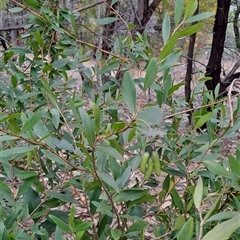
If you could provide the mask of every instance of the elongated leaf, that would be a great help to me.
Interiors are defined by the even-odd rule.
[[[170,17],[168,13],[165,13],[162,26],[162,35],[164,43],[164,46],[169,38],[171,30],[171,26]]]
[[[56,162],[60,164],[65,164],[64,160],[59,157],[56,155],[52,153],[47,151],[48,150],[41,149],[42,153],[43,152],[46,157],[47,157],[51,160]]]
[[[208,18],[214,15],[216,13],[210,12],[203,12],[205,13],[201,13],[196,15],[189,18],[184,21],[186,23],[190,23],[200,21],[204,19]]]
[[[143,90],[145,91],[151,86],[154,81],[155,78],[157,74],[157,62],[155,58],[152,58],[149,63],[146,70],[146,73],[144,81],[144,86]]]
[[[183,14],[183,8],[184,0],[176,0],[175,2],[174,17],[175,28],[177,28],[177,27],[180,22],[181,18]]]
[[[63,194],[52,191],[46,191],[46,193],[47,195],[55,198],[60,200],[64,202],[70,203],[79,204],[79,202],[71,196],[68,194]]]
[[[41,3],[39,1],[35,0],[24,0],[25,3],[29,6],[33,8],[39,9],[41,7]]]
[[[192,240],[193,238],[193,231],[194,223],[192,217],[190,217],[188,221],[184,224],[179,233],[177,236],[177,240]]]
[[[199,178],[195,189],[193,198],[195,207],[198,209],[200,208],[202,200],[203,194],[203,182],[201,176]]]
[[[201,23],[196,23],[198,24],[195,24],[180,30],[177,33],[179,38],[191,35],[195,33],[200,30],[203,26],[205,24]]]
[[[129,190],[127,189],[116,195],[115,199],[114,197],[114,202],[132,201],[139,199],[148,194],[148,190],[136,189],[129,189]]]
[[[203,163],[204,166],[207,167],[208,170],[213,173],[217,175],[225,177],[229,177],[231,174],[221,166],[221,165],[214,161],[208,160],[204,160]]]
[[[113,178],[109,175],[105,173],[99,172],[97,173],[98,175],[104,182],[110,186],[118,193],[120,192],[120,190],[117,184]]]
[[[102,145],[99,145],[95,148],[99,151],[101,151],[108,154],[110,156],[111,156],[117,160],[123,161],[123,158],[121,154],[116,150],[110,146],[105,144],[100,144]]]
[[[113,22],[117,20],[119,18],[113,17],[105,17],[107,18],[95,19],[94,20],[95,22],[100,25],[105,25]]]
[[[32,117],[25,122],[22,128],[22,133],[25,133],[26,132],[35,126],[36,123],[37,125],[37,123],[42,117],[47,110],[43,110],[35,114],[32,114]]]
[[[147,107],[138,112],[137,118],[138,120],[142,120],[146,122],[151,125],[155,125],[161,123],[163,119],[164,115],[164,114],[163,110],[157,107]]]
[[[194,128],[197,129],[198,129],[204,125],[211,117],[212,116],[212,112],[208,112],[208,113],[202,116],[201,117],[196,123]]]
[[[26,153],[30,151],[31,151],[37,147],[39,146],[34,146],[30,145],[32,146],[25,146],[17,147],[13,148],[0,151],[0,155],[1,157],[5,157],[12,156],[13,157],[18,154]]]
[[[235,211],[232,211],[228,212],[221,212],[210,217],[206,222],[217,221],[222,221],[228,219],[235,218],[233,217],[239,216],[239,212]]]
[[[87,113],[83,108],[79,108],[79,112],[83,123],[83,130],[85,134],[87,139],[90,146],[93,146],[94,145],[95,137],[94,127],[94,123]]]
[[[131,113],[134,114],[136,111],[136,88],[131,76],[129,72],[125,72],[124,76],[123,77],[122,88],[123,93],[123,97]]]
[[[212,205],[210,209],[208,211],[204,217],[203,222],[205,223],[209,218],[213,212],[217,207],[219,203],[219,202],[221,199],[222,195],[219,195],[215,201]]]
[[[71,230],[65,222],[55,216],[51,215],[49,215],[49,219],[50,217],[54,223],[63,231],[69,233],[71,233]]]
[[[111,234],[114,240],[119,240],[120,239],[122,235],[122,231],[118,229],[111,229]]]
[[[167,42],[164,47],[161,51],[159,55],[159,60],[163,60],[165,58],[171,53],[175,46],[178,38],[178,34],[176,33],[172,35]]]
[[[59,69],[63,67],[69,62],[70,62],[70,59],[66,58],[62,58],[64,59],[59,59],[55,61],[52,63],[52,67],[56,68],[60,68]]]
[[[231,235],[239,228],[240,228],[240,215],[238,212],[238,216],[234,217],[231,219],[219,224],[216,226],[203,237],[202,240],[226,240],[230,239]]]
[[[198,5],[198,1],[196,0],[188,0],[186,5],[184,14],[184,18],[187,18],[193,15],[193,14],[196,10]]]
[[[231,170],[236,177],[240,178],[240,162],[235,158],[231,155],[228,156],[229,163]]]

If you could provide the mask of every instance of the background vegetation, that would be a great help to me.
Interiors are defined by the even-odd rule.
[[[221,69],[218,76],[212,74],[216,69],[207,67],[209,75],[197,70],[195,85],[187,99],[178,92],[186,83],[174,80],[173,71],[180,63],[180,58],[185,55],[186,42],[198,32],[201,36],[195,42],[202,47],[202,38],[208,42],[211,38],[203,36],[205,30],[216,26],[215,3],[203,10],[195,0],[183,1],[139,1],[139,8],[134,8],[134,1],[110,1],[94,2],[84,1],[74,4],[67,1],[26,0],[22,2],[13,0],[1,3],[1,9],[6,4],[8,13],[27,16],[23,29],[18,30],[19,38],[10,42],[4,34],[1,39],[4,48],[0,61],[0,160],[1,164],[0,185],[0,239],[115,239],[166,239],[189,240],[240,239],[240,199],[239,195],[240,161],[240,149],[237,141],[239,134],[240,101],[234,87],[238,80],[237,61],[231,74],[224,77]],[[228,139],[235,147],[230,155],[223,150]],[[209,88],[211,81],[216,76],[219,81],[213,89]],[[149,30],[159,27],[157,35]],[[228,2],[218,0],[219,5]],[[152,44],[154,38],[160,43]],[[129,4],[133,12],[128,12]]]

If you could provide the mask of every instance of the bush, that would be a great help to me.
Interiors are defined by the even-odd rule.
[[[194,6],[189,3],[185,10],[185,17],[180,24],[180,19],[175,18],[176,28],[171,36],[167,28],[163,28],[163,36],[165,44],[157,60],[151,57],[151,47],[148,43],[146,35],[137,34],[134,43],[129,36],[115,39],[114,47],[107,60],[101,58],[101,51],[97,52],[98,64],[90,68],[83,64],[91,59],[91,51],[81,45],[74,37],[75,31],[65,30],[64,24],[67,20],[75,27],[73,14],[65,9],[58,9],[32,4],[40,14],[34,12],[29,16],[32,26],[22,37],[26,43],[24,48],[10,48],[1,59],[0,107],[2,108],[0,129],[1,151],[1,178],[0,239],[176,239],[180,240],[201,239],[205,240],[222,239],[239,239],[239,208],[240,148],[234,156],[223,157],[220,150],[224,139],[235,136],[240,124],[238,117],[240,109],[240,101],[233,115],[234,122],[232,128],[225,113],[218,119],[218,111],[227,111],[221,101],[216,105],[209,92],[201,90],[204,82],[200,81],[192,96],[193,100],[200,93],[207,102],[212,101],[212,112],[204,112],[200,106],[194,113],[194,128],[186,127],[186,102],[174,94],[184,84],[180,83],[174,84],[170,71],[178,61],[182,51],[173,49],[177,39],[196,32],[202,25],[198,24],[181,29],[183,22],[195,11]],[[146,62],[144,78],[134,78],[131,71],[132,67],[141,70],[139,63],[144,60]],[[208,132],[199,135],[195,132],[206,122]],[[146,101],[146,95],[150,91],[154,96],[151,102]],[[168,16],[166,15],[163,25],[168,27]],[[82,79],[72,77],[73,73],[80,74]],[[117,78],[119,72],[124,72],[122,79]],[[79,92],[75,86],[82,80]],[[59,38],[54,42],[54,35]],[[217,127],[220,133],[215,134]],[[13,57],[17,57],[17,61],[13,61]]]

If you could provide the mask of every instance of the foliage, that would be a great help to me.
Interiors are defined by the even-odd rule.
[[[163,24],[163,35],[164,45],[157,59],[151,57],[151,51],[146,34],[137,34],[135,43],[130,36],[124,36],[115,40],[113,49],[104,65],[97,64],[90,68],[83,65],[90,60],[91,54],[76,39],[76,25],[74,16],[69,10],[55,7],[54,3],[46,1],[41,4],[36,0],[27,2],[30,8],[28,30],[22,37],[25,41],[25,48],[9,48],[0,60],[1,77],[0,86],[0,138],[1,144],[0,239],[87,239],[147,239],[147,235],[152,232],[150,239],[202,239],[206,240],[219,239],[239,239],[239,209],[240,147],[237,151],[236,156],[230,155],[226,158],[221,156],[220,150],[223,139],[232,137],[239,128],[240,100],[233,115],[234,119],[232,128],[226,114],[218,118],[218,111],[227,111],[221,102],[215,104],[211,93],[202,90],[205,79],[201,79],[191,98],[202,95],[205,103],[211,102],[212,112],[208,114],[199,108],[194,112],[195,129],[188,129],[185,125],[186,104],[183,99],[175,98],[174,94],[183,83],[173,85],[171,70],[177,62],[182,52],[174,49],[178,39],[189,35],[201,29],[201,23],[184,28],[185,21],[190,22],[196,7],[195,1],[189,1],[185,8],[177,1],[174,20],[175,24],[173,31],[169,29],[169,16],[166,12]],[[134,78],[131,72],[132,67],[141,69],[139,64],[142,60],[146,61],[146,74],[144,78]],[[156,95],[156,100],[149,102],[144,101],[149,90]],[[206,122],[208,133],[197,134],[194,130],[199,128]],[[118,71],[124,71],[123,79],[117,79]],[[71,23],[72,29],[66,31],[65,22]],[[97,61],[101,61],[101,52],[98,48]],[[83,83],[78,88],[80,75]],[[221,132],[216,135],[216,129]],[[79,74],[77,78],[73,74]]]

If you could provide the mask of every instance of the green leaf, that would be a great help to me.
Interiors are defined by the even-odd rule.
[[[198,129],[204,125],[211,117],[212,116],[212,112],[208,112],[208,113],[200,117],[200,118],[196,123],[194,129]]]
[[[177,33],[179,38],[191,35],[195,33],[200,30],[203,26],[205,24],[201,23],[196,23],[198,24],[195,24],[180,30]]]
[[[239,215],[239,212],[235,211],[229,211],[231,212],[227,211],[229,212],[221,212],[216,214],[209,218],[206,222],[217,221],[222,221],[224,220],[233,218]]]
[[[229,164],[231,169],[231,170],[236,177],[239,178],[240,178],[240,162],[235,158],[231,155],[228,155]]]
[[[114,240],[119,240],[122,236],[122,231],[118,229],[111,229],[111,234]]]
[[[185,8],[184,17],[185,19],[193,15],[194,13],[197,9],[198,5],[198,1],[196,0],[188,0]]]
[[[75,230],[73,231],[85,231],[89,229],[94,223],[95,222],[84,222],[79,224],[77,224],[76,227],[75,225],[73,229]]]
[[[144,86],[143,90],[144,92],[151,86],[154,81],[155,77],[156,77],[158,68],[157,67],[157,62],[155,58],[151,58],[150,62],[149,62],[146,70],[146,74],[144,80]]]
[[[167,42],[161,51],[159,55],[159,59],[160,61],[167,57],[172,51],[176,44],[178,38],[178,34],[176,33],[172,35]]]
[[[39,45],[40,46],[42,47],[44,44],[44,42],[40,32],[39,31],[38,29],[34,34]]]
[[[38,147],[39,146],[28,146],[22,145],[24,146],[12,148],[5,150],[1,150],[0,152],[0,156],[3,157],[8,157],[10,156],[14,158],[15,155],[19,154],[26,153],[33,150],[34,149]]]
[[[16,13],[23,11],[23,8],[19,7],[16,7],[8,9],[9,12]]]
[[[110,146],[103,143],[104,144],[98,145],[97,145],[96,149],[99,151],[101,151],[108,154],[110,156],[111,156],[117,160],[123,161],[123,158],[121,154],[116,150]]]
[[[66,238],[65,238],[63,233],[61,229],[57,226],[54,234],[54,240],[66,240]]]
[[[147,107],[143,109],[140,111],[139,112],[137,116],[137,120],[142,120],[151,125],[156,125],[162,122],[164,115],[164,113],[162,109],[157,107],[151,106],[152,107]]]
[[[117,20],[119,19],[115,17],[105,17],[107,18],[95,19],[94,20],[95,22],[100,25],[105,25],[116,21]]]
[[[208,170],[213,173],[217,175],[225,177],[229,177],[231,174],[226,170],[219,164],[214,161],[208,160],[204,160],[203,163],[204,166],[207,167]]]
[[[70,62],[70,59],[66,58],[62,58],[64,59],[59,59],[57,60],[52,63],[52,67],[60,69],[61,68],[65,66],[66,64]]]
[[[213,212],[218,206],[219,202],[221,199],[222,195],[219,195],[216,199],[214,203],[213,203],[211,207],[208,211],[204,217],[203,222],[205,223],[209,217],[210,217]]]
[[[19,214],[20,209],[16,209],[10,213],[7,217],[4,222],[6,229],[10,229],[14,223],[15,221],[16,219],[17,221],[18,212]]]
[[[62,159],[57,155],[47,151],[48,150],[41,149],[41,150],[45,156],[51,160],[56,162],[57,163],[66,165],[64,164],[66,164],[63,159]]]
[[[85,110],[81,107],[82,108],[79,108],[80,117],[81,117],[83,124],[83,130],[85,134],[87,139],[90,146],[92,146],[94,145],[95,137],[94,127],[94,123]]]
[[[105,203],[101,203],[94,201],[91,202],[97,207],[97,211],[96,209],[97,212],[101,212],[108,216],[112,218],[116,217],[115,216],[112,212],[112,206],[109,204]]]
[[[60,121],[60,114],[58,109],[56,109],[52,108],[51,110],[50,108],[50,112],[52,116],[53,126],[54,124],[55,129],[58,129]]]
[[[51,101],[54,105],[57,109],[58,107],[58,105],[57,98],[50,88],[49,85],[49,84],[45,79],[41,78],[42,86],[43,84],[44,89],[49,97]]]
[[[186,23],[190,23],[200,21],[204,19],[208,18],[214,15],[216,13],[210,12],[203,12],[205,13],[201,13],[196,15],[189,18],[184,21]]]
[[[32,177],[38,176],[38,173],[37,172],[29,171],[20,171],[16,173],[15,174],[16,177],[26,179]]]
[[[42,5],[39,1],[35,0],[24,0],[25,3],[30,7],[37,9],[39,9]]]
[[[130,189],[128,190],[128,189],[121,192],[114,197],[114,202],[122,202],[133,201],[141,198],[147,194],[148,192],[148,190],[136,189]]]
[[[169,38],[171,30],[171,26],[170,17],[168,13],[165,13],[162,25],[162,35],[164,43],[164,46]]]
[[[91,107],[93,110],[94,117],[95,123],[95,128],[96,134],[99,134],[100,126],[100,117],[101,115],[99,107],[94,103],[92,102],[90,102]]]
[[[122,88],[123,93],[123,98],[127,105],[131,113],[134,114],[136,111],[136,88],[131,76],[129,72],[125,72],[123,77]]]
[[[199,210],[201,205],[203,194],[203,182],[201,177],[200,175],[196,186],[195,189],[193,198],[195,207]]]
[[[46,112],[47,110],[45,109],[41,111],[34,114],[31,112],[32,117],[27,120],[24,124],[22,128],[22,133],[24,133],[28,131],[35,126],[35,124],[39,123],[38,122]]]
[[[177,28],[179,24],[183,13],[183,9],[184,1],[182,0],[176,0],[175,2],[174,17],[175,28]]]
[[[71,14],[71,25],[73,29],[74,35],[76,38],[78,33],[77,29],[77,25],[75,19],[74,14]]]
[[[63,194],[52,191],[46,191],[46,193],[47,195],[55,198],[67,203],[70,203],[79,204],[79,203],[76,199],[71,196],[67,194]]]
[[[231,235],[239,228],[240,228],[240,215],[238,212],[238,216],[234,217],[231,219],[219,224],[216,226],[203,237],[202,240],[225,240],[230,239]]]
[[[120,192],[120,190],[117,183],[116,184],[115,180],[112,178],[113,177],[105,173],[98,172],[97,175],[98,173],[98,175],[104,182],[110,186],[118,193]]]
[[[177,240],[192,240],[193,238],[193,230],[194,224],[193,219],[191,216],[189,219],[183,226],[179,232],[177,236]]]
[[[71,230],[65,222],[55,216],[51,215],[49,215],[49,219],[50,217],[54,223],[63,231],[67,233],[71,233]]]

